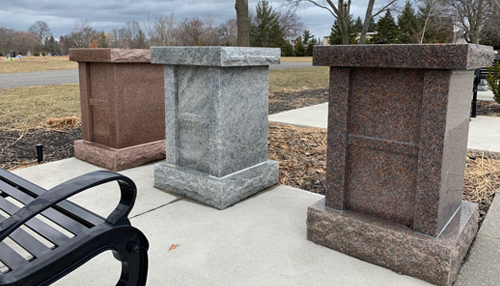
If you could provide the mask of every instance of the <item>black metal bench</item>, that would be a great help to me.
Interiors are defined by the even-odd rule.
[[[49,285],[77,268],[100,253],[111,249],[115,258],[122,262],[122,273],[117,285],[145,285],[147,276],[148,262],[147,251],[150,245],[142,232],[131,226],[127,216],[134,204],[136,196],[136,187],[132,180],[124,176],[106,171],[98,171],[75,178],[59,185],[48,191],[0,168],[0,260],[3,264],[0,276],[0,285]],[[68,198],[87,189],[112,181],[118,181],[121,193],[120,203],[106,219],[86,209],[66,200]]]
[[[486,68],[480,68],[475,70],[474,76],[473,91],[473,97],[471,107],[471,115],[469,115],[473,118],[477,117],[477,93],[480,80],[486,79],[486,75],[489,73]],[[500,56],[496,56],[493,62],[494,66],[496,62],[500,62]]]

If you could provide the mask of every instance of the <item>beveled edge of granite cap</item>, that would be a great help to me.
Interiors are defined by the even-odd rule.
[[[261,48],[239,47],[151,47],[151,63],[155,64],[176,65],[203,66],[219,66],[223,67],[246,66],[260,66],[280,63],[281,48]]]
[[[458,70],[479,68],[490,66],[494,57],[493,47],[473,44],[394,44],[390,45],[340,45],[315,47],[313,54],[313,65],[318,66],[349,67],[368,67],[401,68],[438,69]]]
[[[116,63],[150,63],[151,58],[151,54],[150,50],[146,49],[113,49],[107,48],[103,49],[101,48],[93,49],[88,48],[84,49],[69,49],[69,58],[71,61],[84,62],[93,62]]]

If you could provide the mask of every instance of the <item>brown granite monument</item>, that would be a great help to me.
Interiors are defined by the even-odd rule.
[[[160,160],[165,158],[165,116],[164,79],[163,66],[150,64],[150,50],[100,49],[70,49],[70,60],[79,62],[79,74],[82,117],[82,140],[75,141],[75,157],[110,170],[117,171]]]
[[[473,78],[473,69],[491,64],[493,53],[492,47],[462,44],[434,44],[430,45],[362,45],[317,47],[314,51],[314,66],[330,66],[330,88],[328,124],[327,187],[325,198],[308,208],[307,235],[309,240],[347,254],[438,285],[449,285],[454,282],[463,259],[477,231],[478,208],[476,204],[462,201],[462,197]]]

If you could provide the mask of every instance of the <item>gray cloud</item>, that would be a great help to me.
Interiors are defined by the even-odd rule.
[[[177,21],[187,18],[196,17],[203,18],[210,13],[214,19],[214,24],[218,25],[230,19],[235,17],[234,0],[222,0],[208,1],[196,0],[192,1],[172,0],[163,0],[123,1],[115,0],[59,1],[51,0],[45,1],[18,0],[10,1],[8,5],[2,5],[0,12],[0,27],[10,28],[27,31],[30,26],[37,21],[45,21],[50,27],[55,38],[70,33],[76,23],[81,22],[87,18],[95,29],[109,32],[114,28],[121,28],[126,22],[135,20],[142,25],[146,21],[148,13],[152,16],[163,14],[168,16],[173,11]],[[332,15],[325,10],[311,6],[298,8],[296,12],[309,30],[317,37],[328,35],[334,19]],[[355,17],[364,16],[367,0],[354,0],[351,10]],[[258,0],[249,0],[249,6],[251,10],[255,9]],[[274,8],[280,8],[281,1],[269,1]],[[378,0],[382,4],[387,0]]]

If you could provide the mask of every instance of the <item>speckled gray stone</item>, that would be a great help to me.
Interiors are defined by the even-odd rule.
[[[278,162],[267,160],[267,161],[239,171],[220,178],[211,176],[206,173],[183,167],[161,163],[155,165],[155,188],[164,189],[201,202],[219,209],[224,209],[260,191],[277,183],[279,172]]]
[[[205,66],[260,66],[280,63],[281,50],[278,48],[259,48],[237,47],[151,47],[151,63],[157,64],[174,65]]]
[[[230,177],[244,169],[252,168],[267,162],[268,66],[266,61],[275,62],[276,49],[231,48],[221,47],[156,47],[152,53],[152,61],[158,63],[169,63],[164,66],[165,84],[165,101],[168,106],[165,111],[166,129],[166,165],[177,166],[176,172],[191,174],[197,174],[196,183],[185,181],[185,187],[180,186],[180,181],[173,185],[163,182],[168,179],[185,178],[179,174],[173,178],[169,175],[158,175],[158,186],[163,186],[167,189],[181,194],[219,208],[234,204],[236,198],[242,198],[268,187],[270,182],[278,183],[278,164],[272,164],[264,168],[256,168],[262,172],[268,172],[270,167],[277,169],[268,174],[256,175],[251,180],[252,189],[248,191],[242,177],[236,181],[241,183],[241,191],[231,184],[230,189],[236,193],[229,196],[223,186],[227,185],[225,180],[217,181],[216,187],[204,187],[212,184],[208,176],[216,178]],[[214,195],[215,190],[220,190],[219,194]],[[279,62],[279,48],[276,61]],[[189,195],[187,190],[194,193]]]

